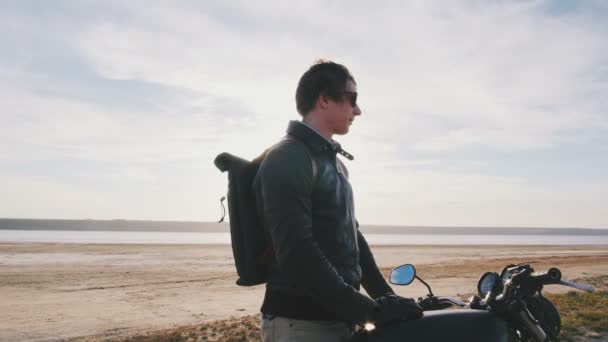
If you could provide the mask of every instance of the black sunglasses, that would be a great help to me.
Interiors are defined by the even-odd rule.
[[[357,106],[357,98],[358,94],[357,92],[345,91],[341,93],[346,96],[348,99],[351,106],[353,107]]]

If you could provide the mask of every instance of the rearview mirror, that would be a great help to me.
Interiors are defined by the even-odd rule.
[[[416,276],[416,270],[414,266],[410,264],[406,264],[398,267],[392,270],[389,277],[389,282],[396,285],[409,285],[413,281]]]

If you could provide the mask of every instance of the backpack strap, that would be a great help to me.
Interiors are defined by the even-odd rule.
[[[305,144],[306,149],[307,153],[308,156],[311,161],[313,181],[313,190],[317,183],[318,173],[318,168],[316,160],[312,154],[309,147]]]
[[[310,148],[305,142],[298,138],[292,135],[287,135],[286,139],[291,139],[297,141],[303,145],[304,145],[307,154],[311,162],[313,181],[313,188],[316,186],[317,182],[318,172],[318,168],[316,160],[312,153],[311,149]]]

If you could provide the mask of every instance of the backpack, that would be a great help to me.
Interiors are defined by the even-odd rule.
[[[270,149],[268,149],[251,161],[238,157],[226,152],[220,154],[215,158],[214,163],[221,172],[228,172],[228,192],[227,197],[230,225],[231,244],[238,277],[236,284],[240,286],[252,286],[262,284],[267,281],[269,266],[274,257],[274,253],[269,235],[265,230],[258,214],[253,187],[253,182],[260,166]],[[313,180],[316,180],[317,168],[315,160],[306,145],[306,150],[312,162]]]

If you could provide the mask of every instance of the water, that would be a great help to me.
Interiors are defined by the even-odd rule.
[[[132,232],[128,231],[124,232],[112,231],[79,231],[39,230],[0,230],[0,242],[37,242],[60,243],[87,243],[110,244],[127,244],[131,243],[142,244],[230,244],[230,237],[229,233],[211,233],[189,232]]]
[[[118,231],[72,231],[50,230],[0,230],[0,242],[74,243],[109,244],[230,244],[230,233],[174,232],[140,232]],[[364,234],[369,244],[378,245],[425,245],[429,244],[436,245],[608,245],[608,235],[591,236],[581,235],[558,235],[554,234],[540,235],[462,234]]]

